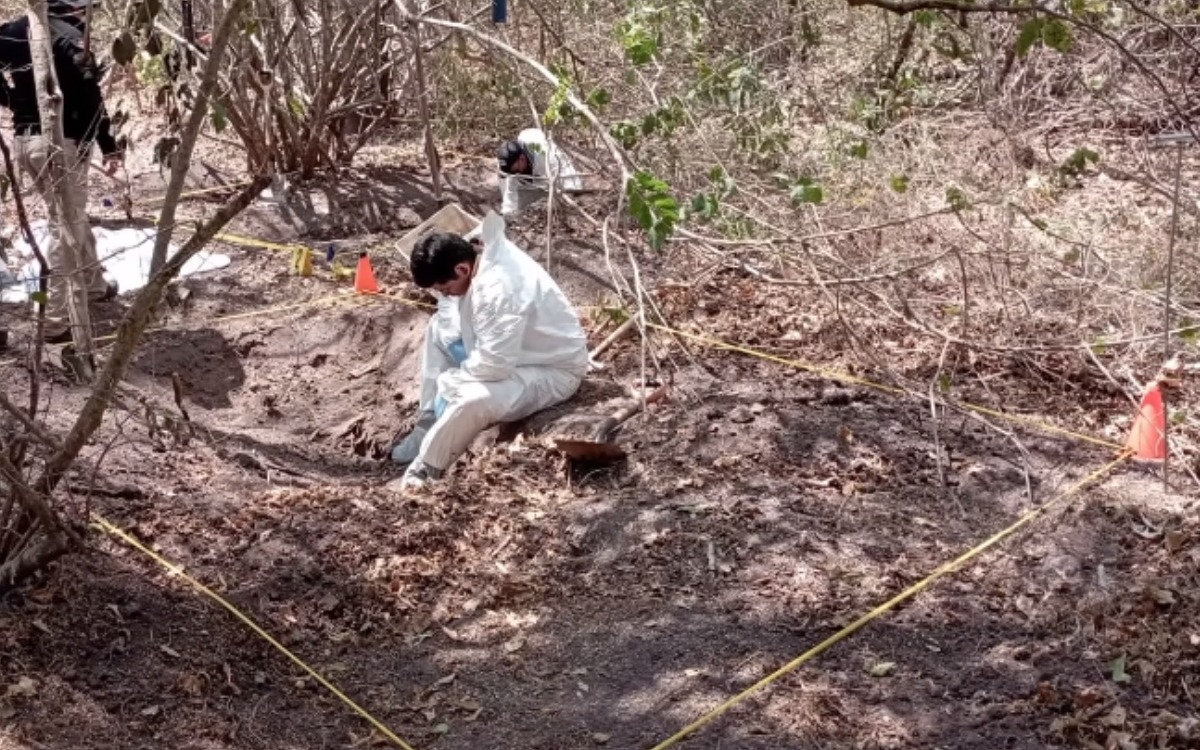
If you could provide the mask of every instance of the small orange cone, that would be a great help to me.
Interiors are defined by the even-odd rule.
[[[355,292],[359,294],[374,294],[379,292],[379,290],[373,269],[369,259],[367,253],[363,251],[360,255],[355,276]]]
[[[1149,388],[1143,397],[1126,445],[1128,449],[1132,450],[1138,459],[1155,460],[1162,460],[1166,458],[1166,421],[1164,400],[1160,384],[1156,381]]]

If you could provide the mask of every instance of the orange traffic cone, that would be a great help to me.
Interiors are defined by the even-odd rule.
[[[363,251],[360,255],[355,276],[355,292],[359,294],[374,294],[379,292],[379,290],[373,269],[369,259],[367,253]]]
[[[1155,381],[1148,389],[1142,400],[1128,439],[1125,446],[1134,452],[1136,458],[1150,460],[1162,460],[1166,458],[1166,419],[1163,395],[1159,382]]]

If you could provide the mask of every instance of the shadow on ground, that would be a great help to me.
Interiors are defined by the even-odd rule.
[[[322,455],[262,452],[324,478],[313,487],[271,487],[263,477],[232,478],[215,470],[222,462],[199,449],[177,453],[179,462],[196,461],[196,486],[184,508],[148,484],[147,500],[105,501],[104,511],[217,589],[416,747],[649,747],[1010,521],[1030,506],[1004,437],[967,428],[943,430],[949,485],[942,486],[919,408],[805,379],[733,396],[697,385],[695,400],[653,414],[622,437],[636,450],[628,465],[568,484],[542,449],[501,447],[478,456],[443,493],[412,499],[389,494],[377,472]],[[1124,500],[1095,492],[855,635],[714,722],[685,746],[733,748],[1065,748],[1113,723],[1111,708],[1155,706],[1181,717],[1195,715],[1180,689],[1162,694],[1167,665],[1156,676],[1131,665],[1132,683],[1114,683],[1105,676],[1121,606],[1101,605],[1112,625],[1088,613],[1098,593],[1151,586],[1151,573],[1136,566],[1148,542],[1130,533]],[[11,692],[0,704],[0,735],[22,748],[361,746],[371,730],[244,626],[121,546],[100,542],[101,554],[73,558],[36,586],[0,605],[0,664],[11,685],[29,677],[35,693]],[[1033,470],[1046,496],[1099,458],[1056,442],[1034,440]],[[1180,590],[1173,601],[1183,618],[1196,597]],[[227,429],[217,442],[247,444],[247,438]],[[238,502],[215,501],[237,486]]]

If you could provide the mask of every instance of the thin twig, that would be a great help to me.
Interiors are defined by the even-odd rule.
[[[26,209],[22,190],[18,179],[10,150],[4,138],[0,135],[0,152],[4,160],[6,174],[12,191],[19,227],[23,237],[33,253],[39,265],[40,273],[38,280],[39,296],[36,303],[36,316],[34,346],[29,368],[30,375],[29,414],[30,418],[36,418],[40,397],[40,368],[42,355],[44,348],[44,334],[46,307],[49,287],[49,276],[52,270],[41,250],[32,229]]]

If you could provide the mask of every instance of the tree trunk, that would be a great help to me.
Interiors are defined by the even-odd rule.
[[[83,282],[80,239],[73,234],[70,218],[86,212],[86,205],[77,205],[74,195],[63,188],[67,174],[62,123],[62,95],[54,70],[46,0],[29,0],[29,45],[38,100],[42,134],[50,143],[48,177],[56,187],[53,199],[61,224],[59,252],[62,269],[69,290],[68,307],[75,351],[79,361],[79,375],[86,380],[92,380],[95,369],[93,335],[87,298],[88,290]]]
[[[424,68],[423,53],[421,45],[421,26],[412,22],[412,39],[414,52],[418,109],[423,131],[424,144],[435,200],[439,206],[442,205],[441,168],[430,119],[427,82]],[[424,11],[418,8],[418,14]]]
[[[192,154],[201,128],[208,113],[208,104],[217,86],[225,49],[240,16],[249,0],[233,0],[222,18],[220,27],[215,31],[199,90],[181,136],[181,142],[172,160],[171,176],[158,221],[150,268],[151,276],[160,273],[166,262],[166,255],[176,221],[175,213],[190,167]]]

